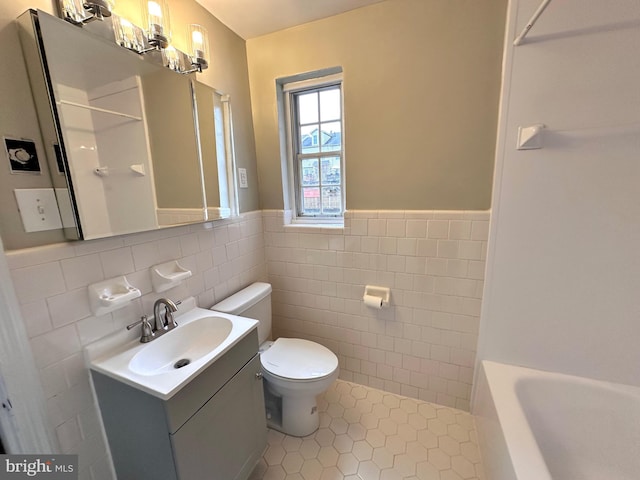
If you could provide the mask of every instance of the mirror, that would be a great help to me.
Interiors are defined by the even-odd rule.
[[[204,84],[195,82],[195,90],[197,123],[200,142],[205,195],[205,202],[208,218],[225,218],[237,214],[238,197],[235,189],[233,152],[231,112],[229,97]]]
[[[194,75],[181,75],[163,66],[160,52],[142,56],[116,45],[108,22],[98,25],[104,32],[91,32],[40,11],[28,11],[19,18],[20,35],[44,142],[51,145],[53,154],[46,155],[67,239],[95,239],[188,223],[201,222],[238,214],[234,186],[229,184],[233,177],[233,146],[229,99],[223,94],[195,80]]]

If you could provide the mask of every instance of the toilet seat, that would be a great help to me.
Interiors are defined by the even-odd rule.
[[[261,353],[260,358],[262,366],[268,373],[287,380],[300,382],[320,380],[333,374],[338,367],[338,359],[335,354],[325,347],[317,343],[302,339],[288,338],[279,338],[267,349]]]

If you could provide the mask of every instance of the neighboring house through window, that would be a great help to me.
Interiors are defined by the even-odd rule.
[[[283,96],[290,189],[290,204],[296,220],[307,223],[341,223],[344,211],[344,150],[342,84],[342,74],[325,75],[281,83]]]

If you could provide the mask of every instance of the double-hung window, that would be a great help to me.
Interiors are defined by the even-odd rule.
[[[288,143],[293,200],[297,221],[342,222],[344,207],[344,151],[342,85],[341,76],[333,76],[307,80],[283,85],[287,110]]]

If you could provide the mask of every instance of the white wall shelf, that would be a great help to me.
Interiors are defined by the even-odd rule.
[[[138,121],[142,121],[142,117],[128,114],[121,112],[101,108],[93,106],[65,100],[61,100],[59,103],[63,105],[66,105],[85,109],[102,113],[118,116],[129,119]]]

